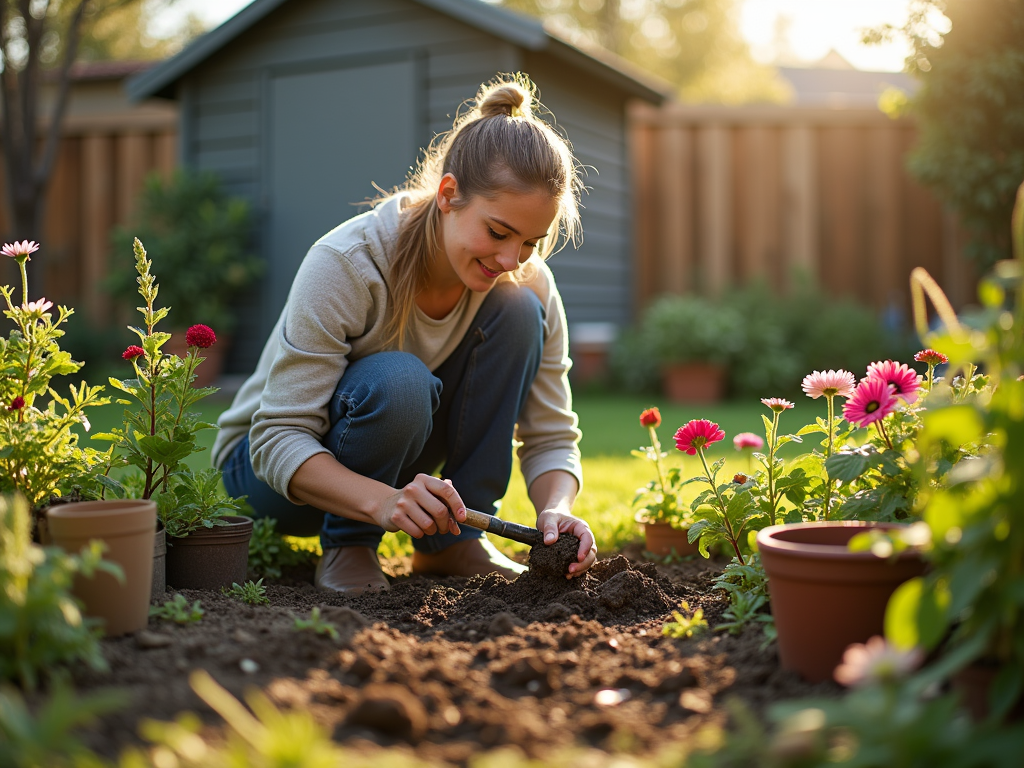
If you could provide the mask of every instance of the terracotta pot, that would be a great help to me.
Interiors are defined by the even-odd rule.
[[[107,636],[116,636],[141,630],[147,625],[153,573],[154,538],[156,526],[156,504],[150,500],[129,500],[86,501],[52,507],[47,512],[48,529],[54,545],[70,553],[77,553],[92,539],[99,539],[108,546],[103,558],[119,565],[124,572],[125,580],[123,584],[107,572],[98,572],[91,578],[75,577],[72,593],[84,603],[84,615],[104,619],[104,630]]]
[[[645,539],[645,550],[657,556],[666,556],[674,554],[680,557],[699,553],[697,541],[691,544],[688,540],[688,528],[678,528],[664,522],[641,522]]]
[[[662,369],[662,378],[664,394],[673,403],[685,403],[708,404],[719,402],[725,394],[726,371],[724,366],[716,363],[698,362],[665,365]]]
[[[195,370],[196,378],[193,384],[196,387],[204,387],[213,386],[223,372],[225,359],[230,347],[231,337],[227,334],[217,333],[217,342],[208,348],[199,350],[200,356],[205,359]],[[172,331],[172,338],[161,347],[162,351],[167,354],[172,354],[184,359],[189,351],[186,341],[186,329]]]
[[[247,576],[248,544],[252,534],[253,519],[243,516],[228,516],[221,518],[229,524],[212,528],[201,528],[184,537],[169,537],[166,561],[166,582],[172,589],[195,589],[218,590],[222,587],[229,587],[234,583],[243,584]]]
[[[153,578],[151,593],[151,600],[162,599],[166,589],[166,536],[165,527],[162,521],[158,520],[154,541]]]
[[[856,521],[835,521],[771,526],[758,532],[757,543],[767,576],[771,607],[778,633],[778,654],[783,668],[796,671],[808,681],[816,682],[830,679],[848,644],[866,642],[871,636],[883,634],[885,608],[890,596],[900,584],[924,572],[925,564],[919,552],[907,549],[893,559],[882,559],[869,552],[850,552],[846,545],[856,534],[875,528],[891,529],[903,527],[897,524],[871,523]]]

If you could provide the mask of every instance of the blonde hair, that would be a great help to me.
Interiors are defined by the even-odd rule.
[[[391,314],[386,325],[387,343],[400,350],[418,293],[424,288],[431,264],[440,251],[437,235],[440,214],[435,197],[441,178],[450,172],[455,178],[460,192],[452,206],[461,207],[477,196],[489,197],[508,190],[527,193],[545,189],[557,203],[557,212],[550,231],[536,252],[545,260],[560,243],[580,241],[579,197],[583,186],[578,165],[568,142],[535,114],[544,109],[537,99],[535,86],[524,74],[503,75],[481,87],[468,109],[457,116],[451,130],[435,138],[404,185],[378,203],[399,194],[408,195],[390,273]],[[512,274],[513,280],[521,273],[519,268]]]

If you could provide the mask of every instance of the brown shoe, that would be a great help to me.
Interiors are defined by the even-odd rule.
[[[414,573],[438,575],[472,576],[499,573],[511,580],[528,570],[527,566],[515,562],[501,553],[485,538],[478,538],[459,542],[437,553],[427,553],[415,550],[412,557],[412,569]]]
[[[334,591],[349,595],[358,595],[368,591],[384,591],[389,589],[389,584],[381,568],[375,550],[365,546],[350,546],[348,547],[330,548],[325,550],[317,567],[314,582],[316,588],[325,591]]]

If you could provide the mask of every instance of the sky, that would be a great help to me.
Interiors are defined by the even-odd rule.
[[[833,48],[857,68],[884,71],[900,71],[908,51],[906,45],[865,46],[860,43],[860,29],[886,23],[900,25],[906,17],[908,0],[738,0],[740,8],[740,28],[756,58],[767,63],[776,63],[780,49],[786,49],[799,60],[810,62],[821,58]],[[172,25],[190,10],[212,27],[222,22],[248,4],[252,0],[178,0],[163,23]]]

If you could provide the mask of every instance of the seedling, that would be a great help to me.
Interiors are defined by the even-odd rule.
[[[204,614],[199,599],[190,605],[181,593],[175,595],[174,599],[166,602],[161,606],[151,606],[149,616],[181,624],[186,624],[199,622]]]
[[[322,620],[319,607],[314,607],[311,612],[310,619],[302,619],[296,616],[293,624],[296,631],[308,630],[320,635],[326,635],[335,641],[339,639],[339,634],[336,625],[331,622]]]
[[[221,592],[226,595],[239,600],[249,605],[269,605],[269,601],[266,597],[266,589],[262,584],[262,578],[255,582],[248,581],[241,585],[237,583],[232,583],[232,587],[229,589],[222,587]]]
[[[692,638],[706,631],[709,627],[708,623],[703,617],[703,609],[699,608],[688,616],[682,612],[691,613],[688,603],[684,601],[681,605],[681,611],[673,611],[672,615],[674,620],[665,624],[662,631],[663,636],[670,637],[674,639]]]

